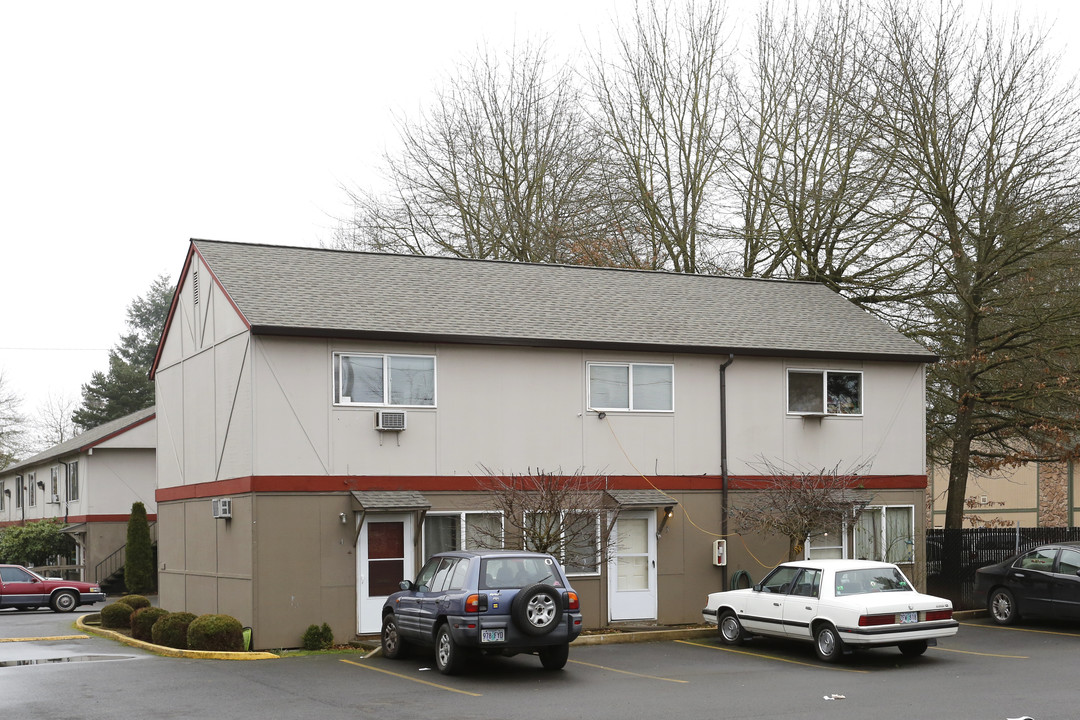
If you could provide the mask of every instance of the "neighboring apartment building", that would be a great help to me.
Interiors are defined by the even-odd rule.
[[[1075,527],[1080,525],[1080,480],[1077,476],[1075,462],[1049,463],[1031,462],[978,475],[973,473],[968,478],[964,519],[964,527],[1002,526],[1037,527]],[[932,498],[933,527],[944,527],[949,476],[947,467],[931,467],[928,496]]]
[[[860,481],[868,507],[855,527],[810,538],[809,555],[891,557],[917,573],[925,514],[925,364],[935,356],[821,285],[681,274],[390,255],[192,240],[155,361],[158,442],[159,584],[162,607],[229,614],[254,627],[258,647],[296,647],[306,626],[327,621],[338,637],[379,631],[381,602],[434,551],[468,544],[477,527],[501,527],[485,489],[485,467],[507,475],[537,469],[603,476],[619,545],[586,566],[569,568],[589,626],[627,622],[698,623],[705,596],[745,569],[756,580],[787,554],[787,539],[729,536],[727,568],[713,565],[714,541],[722,532],[725,464],[730,504],[760,484],[763,459],[785,467],[844,468],[865,464]],[[598,539],[612,515],[594,518]]]
[[[51,518],[60,518],[76,543],[73,573],[80,579],[92,582],[104,582],[122,566],[122,549],[126,543],[126,530],[133,502],[144,502],[151,523],[156,519],[155,486],[155,449],[157,438],[155,411],[152,407],[99,426],[0,471],[0,527]]]

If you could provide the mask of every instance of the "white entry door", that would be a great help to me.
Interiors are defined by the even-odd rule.
[[[616,544],[608,570],[609,582],[609,620],[649,620],[657,618],[656,525],[656,511],[626,511],[619,515],[614,531]]]
[[[381,609],[387,597],[399,589],[399,583],[405,579],[412,580],[414,573],[414,537],[413,516],[409,514],[388,514],[368,513],[359,534],[357,552],[357,591],[358,633],[363,634],[377,633],[381,631]]]

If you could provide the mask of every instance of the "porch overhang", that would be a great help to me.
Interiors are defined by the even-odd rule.
[[[678,505],[678,501],[670,495],[659,490],[651,489],[643,490],[607,490],[606,492],[621,509],[672,507]]]

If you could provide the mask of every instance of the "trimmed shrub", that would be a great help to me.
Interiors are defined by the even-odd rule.
[[[188,649],[187,636],[189,624],[198,617],[189,612],[178,612],[166,615],[158,619],[151,628],[151,637],[154,644],[177,649]]]
[[[324,622],[321,627],[314,624],[310,625],[305,632],[302,639],[302,647],[306,650],[313,651],[330,649],[333,645],[333,634],[331,628]]]
[[[142,595],[132,594],[121,596],[119,601],[124,603],[136,610],[151,607],[151,601]]]
[[[124,579],[126,590],[131,593],[144,593],[153,591],[156,583],[156,574],[149,528],[145,507],[142,502],[135,502],[132,507],[127,528]]]
[[[101,624],[103,628],[116,629],[130,629],[131,625],[131,617],[134,611],[132,607],[123,602],[118,601],[104,606],[101,611]]]
[[[213,614],[198,616],[188,627],[187,641],[189,650],[226,651],[238,652],[243,650],[242,625],[237,619],[227,615]]]
[[[147,642],[152,642],[152,627],[160,618],[169,614],[167,610],[155,607],[144,607],[135,611],[131,618],[131,632],[133,638]]]

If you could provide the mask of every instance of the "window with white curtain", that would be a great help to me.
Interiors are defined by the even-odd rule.
[[[673,411],[673,364],[621,363],[588,363],[589,390],[588,407],[595,410],[614,411],[638,411],[669,412]]]
[[[362,354],[335,353],[333,357],[334,387],[334,403],[342,405],[372,405],[418,407],[435,406],[435,357],[418,355]]]
[[[429,513],[424,520],[424,551],[426,559],[439,552],[458,550],[470,550],[495,547],[501,547],[502,527],[502,519],[500,513],[486,512],[457,512],[453,513]]]
[[[899,564],[914,563],[914,506],[906,506],[889,506],[867,507],[858,518],[853,533],[855,558],[889,562]]]

